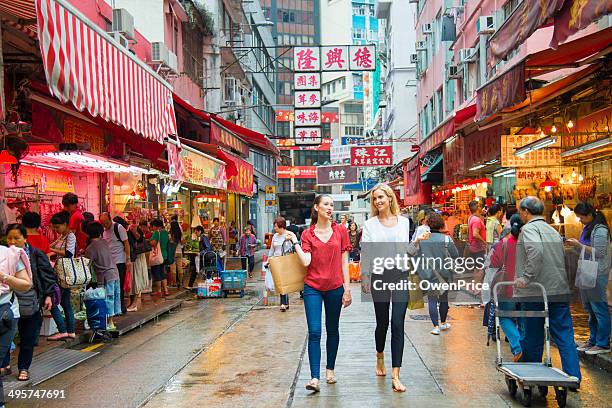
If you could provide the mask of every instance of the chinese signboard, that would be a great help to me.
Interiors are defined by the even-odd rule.
[[[570,167],[547,167],[545,168],[532,168],[518,169],[516,172],[516,187],[538,186],[541,182],[545,181],[547,176],[552,180],[559,181],[563,174],[568,180],[574,169]]]
[[[316,166],[278,166],[278,178],[290,179],[303,178],[316,178]]]
[[[276,122],[293,122],[295,118],[295,114],[294,111],[284,110],[278,110],[276,113]],[[322,123],[339,123],[339,114],[336,112],[321,112],[321,119]]]
[[[301,90],[319,90],[321,86],[321,74],[317,72],[316,73],[310,72],[312,73],[296,73],[294,76],[294,88],[296,91]]]
[[[353,146],[351,149],[351,165],[356,166],[366,167],[373,166],[392,166],[392,146]]]
[[[339,166],[323,166],[317,167],[317,185],[326,185],[337,184],[356,183],[359,179],[359,171],[356,167],[348,165],[341,165]]]
[[[40,192],[55,192],[66,193],[68,192],[75,193],[74,182],[71,173],[63,171],[53,170],[48,170],[27,165],[21,165],[19,169],[17,183],[15,183],[8,177],[5,178],[6,187],[13,187],[38,184]]]
[[[222,164],[205,156],[198,154],[184,148],[181,152],[181,158],[185,175],[185,180],[191,183],[207,187],[221,189],[225,189],[226,187],[225,165]]]
[[[376,68],[376,45],[345,45],[343,46],[326,46],[294,47],[294,71],[299,72],[334,71],[374,71]]]
[[[322,139],[321,128],[317,127],[301,127],[295,129],[295,145],[299,146],[310,145],[318,145],[322,143]]]
[[[514,155],[515,151],[520,148],[543,138],[539,135],[501,135],[501,167],[530,167],[557,166],[561,163],[560,150],[560,142],[559,140],[554,144],[544,148],[531,152],[519,157]]]
[[[311,90],[309,91],[295,91],[294,96],[295,96],[294,103],[295,108],[319,108],[321,105],[321,90]]]
[[[303,126],[320,126],[321,122],[321,109],[302,109],[295,111],[295,123],[294,121],[296,127]]]
[[[476,120],[481,120],[504,109],[512,106],[523,101],[526,97],[525,86],[525,70],[524,63],[519,63],[517,66],[506,72],[492,82],[486,85],[477,91],[477,107]]]
[[[232,150],[240,154],[245,157],[248,157],[249,153],[249,149],[247,144],[241,139],[233,133],[229,131],[217,123],[213,120],[211,120],[210,141],[211,144],[215,144]]]
[[[499,135],[503,132],[501,126],[497,126],[495,127],[475,132],[465,137],[464,144],[464,154],[463,161],[464,169],[469,169],[478,164],[498,158],[501,147],[501,139]],[[459,172],[455,171],[455,175]]]
[[[366,144],[365,140],[363,136],[352,136],[350,137],[342,137],[341,140],[341,144],[344,145],[355,145]]]
[[[230,178],[227,182],[227,191],[234,192],[243,195],[252,196],[253,192],[253,165],[243,160],[233,156],[234,162],[236,164],[238,173]]]
[[[444,183],[450,183],[455,182],[457,177],[462,174],[466,167],[464,164],[464,137],[456,137],[453,141],[445,143],[443,147],[443,161]]]
[[[277,139],[277,147],[282,150],[308,150],[329,151],[331,146],[332,139],[328,138],[323,138],[320,144],[316,146],[296,146],[296,139],[290,138],[292,139]]]
[[[330,152],[330,159],[332,163],[335,162],[341,162],[346,159],[350,159],[350,146],[345,145],[335,146],[335,145],[331,147]]]
[[[103,154],[105,151],[103,130],[101,128],[82,121],[70,118],[66,118],[63,123],[64,127],[63,132],[64,137],[63,140],[66,143],[90,143],[90,152],[98,154]]]

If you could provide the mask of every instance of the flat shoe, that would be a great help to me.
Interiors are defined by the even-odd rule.
[[[336,375],[326,376],[326,383],[329,384],[333,384],[337,383],[337,380],[335,376]]]

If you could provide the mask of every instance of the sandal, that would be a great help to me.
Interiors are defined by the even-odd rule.
[[[0,376],[7,376],[12,374],[12,370],[10,366],[8,366],[6,367],[0,368]]]
[[[333,371],[330,374],[329,370],[326,375],[326,380],[327,384],[333,384],[337,383],[337,380]]]
[[[402,384],[399,378],[400,377],[396,377],[392,378],[392,388],[394,392],[404,392],[406,391],[406,387]]]
[[[379,376],[386,376],[386,374],[384,364],[384,355],[382,356],[377,356],[377,360],[376,375]],[[379,364],[383,365],[382,366],[382,371],[379,371]]]
[[[286,312],[286,311],[288,308],[288,306],[286,305],[281,305],[280,307],[280,311],[282,312]]]
[[[23,369],[25,370],[20,370],[17,379],[19,381],[27,381],[30,379],[29,372],[30,371]]]
[[[305,388],[308,390],[315,392],[320,392],[320,387],[319,380],[317,379],[312,379],[306,384]]]

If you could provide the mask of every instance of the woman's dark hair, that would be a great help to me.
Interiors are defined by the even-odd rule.
[[[89,238],[92,239],[100,238],[104,232],[104,228],[102,224],[101,223],[96,221],[91,221],[93,222],[88,223],[86,231],[85,231]]]
[[[150,224],[151,226],[156,227],[164,228],[164,224],[162,220],[158,218],[153,220],[152,220]]]
[[[205,231],[205,230],[203,226],[199,225],[195,227],[196,232],[197,231],[200,231],[203,235]]]
[[[182,231],[180,226],[178,222],[178,217],[174,216],[176,217],[172,217],[172,221],[170,224],[170,231],[172,238],[175,243],[180,243],[182,239]]]
[[[78,204],[78,197],[76,194],[72,193],[66,193],[62,198],[62,204],[65,206],[69,205]]]
[[[25,226],[21,224],[17,223],[12,223],[7,226],[6,231],[7,236],[9,232],[13,230],[19,231],[24,238],[27,238],[27,231]]]
[[[515,205],[509,205],[506,210],[506,212],[505,216],[506,220],[510,220],[512,216],[518,213],[517,209]]]
[[[606,219],[604,215],[601,211],[596,210],[594,206],[587,202],[582,201],[577,204],[574,209],[575,214],[585,216],[589,216],[589,215],[593,217],[593,221],[585,226],[585,238],[589,240],[591,239],[591,235],[593,230],[596,225],[604,225],[608,230],[609,235],[610,233],[610,229]]]
[[[522,227],[523,227],[524,223],[521,219],[519,214],[514,214],[510,219],[510,233],[517,239],[519,235]]]
[[[35,212],[27,212],[23,214],[22,219],[22,223],[24,227],[29,228],[36,229],[40,227],[41,223],[41,215]]]
[[[274,224],[275,225],[279,228],[284,229],[286,229],[286,222],[285,218],[279,216],[275,219]]]
[[[355,222],[351,222],[353,223],[350,223],[349,227],[349,231],[351,231],[351,227],[354,226],[355,226],[355,231],[358,232],[358,226]]]
[[[430,228],[433,232],[438,232],[444,228],[445,224],[443,219],[440,214],[439,214],[435,212],[431,212],[426,218],[426,223]]]
[[[220,221],[218,217],[214,217],[213,220],[213,224],[215,222],[219,222]]]
[[[502,208],[499,204],[495,203],[496,204],[492,204],[490,208],[488,210],[488,214],[489,216],[493,216],[503,209]]]
[[[53,225],[57,225],[66,224],[66,225],[69,223],[70,215],[67,211],[61,211],[59,212],[54,214],[51,218],[50,223]]]
[[[318,214],[314,207],[315,205],[319,205],[323,197],[329,197],[329,195],[324,194],[320,194],[315,197],[313,204],[311,208],[311,225],[315,225],[317,223],[318,219]]]
[[[114,222],[121,225],[122,226],[127,230],[129,226],[129,223],[123,217],[119,216],[115,216],[112,220]]]

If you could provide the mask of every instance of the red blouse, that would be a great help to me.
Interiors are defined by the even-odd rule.
[[[332,234],[329,240],[325,243],[320,240],[315,234],[313,225],[302,233],[301,238],[301,247],[305,253],[312,253],[311,262],[307,269],[307,274],[304,282],[313,288],[322,291],[334,290],[343,285],[344,281],[342,270],[342,253],[351,251],[351,249],[347,228],[332,222]]]

